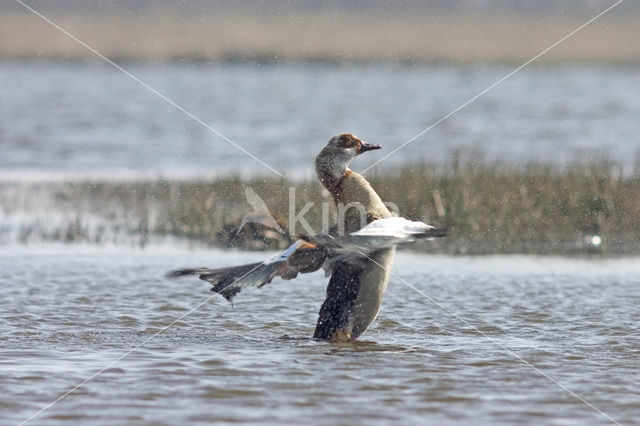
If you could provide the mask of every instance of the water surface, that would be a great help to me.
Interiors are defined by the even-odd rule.
[[[410,139],[512,71],[513,65],[328,65],[237,63],[203,64],[122,64],[127,70],[284,175],[311,176],[313,157],[332,135],[346,130],[385,147],[357,164],[360,171]],[[30,175],[98,176],[149,175],[177,176],[243,174],[272,174],[269,169],[108,64],[35,61],[14,62],[0,62],[0,175],[23,179]],[[383,162],[379,167],[403,166],[420,161],[440,163],[449,159],[454,151],[485,153],[486,159],[520,163],[542,161],[563,165],[584,157],[598,159],[606,157],[623,164],[627,171],[634,167],[640,131],[640,90],[637,67],[585,65],[541,66],[533,64],[503,82]]]
[[[640,279],[640,262],[636,259],[603,260],[524,257],[441,257],[400,252],[379,318],[363,336],[363,342],[337,345],[310,340],[327,280],[319,272],[291,282],[277,281],[264,288],[244,291],[232,305],[207,291],[207,285],[195,279],[164,280],[163,271],[180,266],[220,266],[257,260],[266,254],[199,250],[175,246],[154,246],[143,251],[117,247],[43,246],[11,248],[0,253],[0,408],[2,424],[17,424],[134,347],[145,344],[36,418],[32,424],[207,424],[214,421],[262,424],[530,424],[599,425],[608,423],[604,417],[507,352],[505,347],[622,423],[636,425],[640,416]],[[156,336],[157,332],[204,301],[200,307]],[[406,281],[424,293],[425,297],[406,285]]]

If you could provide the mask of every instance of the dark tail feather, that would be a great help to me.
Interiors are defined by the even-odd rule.
[[[230,301],[238,293],[244,288],[250,286],[255,286],[260,287],[270,282],[276,274],[279,263],[264,264],[260,262],[249,264],[226,268],[214,269],[203,268],[183,269],[169,272],[166,276],[170,278],[175,278],[187,275],[199,275],[199,278],[212,284],[211,291],[218,293]]]
[[[450,235],[450,229],[447,227],[443,228],[432,228],[425,232],[420,234],[416,235],[416,238],[437,238],[446,237]]]
[[[192,275],[197,275],[209,272],[214,270],[207,268],[193,268],[189,269],[183,269],[166,272],[165,277],[168,278],[178,278],[183,276]]]
[[[245,285],[238,285],[245,278],[261,268],[262,262],[258,262],[252,264],[242,265],[234,267],[211,270],[200,274],[199,278],[212,284],[211,291],[221,294],[223,296],[229,301],[238,293],[239,293]]]

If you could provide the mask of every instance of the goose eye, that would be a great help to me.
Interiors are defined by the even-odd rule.
[[[345,135],[341,137],[340,144],[342,146],[345,148],[354,148],[358,146],[358,139],[351,135]]]

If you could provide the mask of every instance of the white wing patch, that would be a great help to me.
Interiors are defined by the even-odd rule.
[[[389,218],[375,220],[358,231],[350,234],[354,236],[381,236],[401,238],[424,233],[434,228],[434,227],[423,222],[409,220],[402,217],[391,217]]]
[[[286,261],[289,256],[305,243],[303,240],[298,240],[293,243],[285,250],[278,255],[278,256],[267,261],[265,264],[278,263],[276,262]]]
[[[376,251],[414,242],[419,239],[429,239],[446,236],[448,232],[444,229],[440,229],[419,221],[412,221],[399,216],[375,220],[358,231],[342,236],[336,236],[324,234],[314,236],[314,242],[328,249],[328,269],[338,261],[355,262],[364,258]]]

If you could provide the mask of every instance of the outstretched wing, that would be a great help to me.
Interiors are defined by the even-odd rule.
[[[211,291],[218,293],[230,301],[238,293],[246,287],[261,287],[269,283],[277,276],[287,280],[295,278],[298,273],[312,272],[320,268],[325,260],[326,252],[315,244],[302,240],[298,240],[281,253],[266,261],[231,267],[217,269],[201,268],[182,269],[169,272],[166,276],[170,278],[175,278],[188,275],[198,275],[199,278],[212,284]]]
[[[375,220],[359,230],[350,234],[343,235],[319,234],[309,239],[316,244],[325,247],[330,257],[366,256],[378,250],[411,243],[419,239],[432,239],[447,236],[449,230],[435,227],[422,222],[412,221],[399,216]]]
[[[166,275],[173,278],[189,275],[198,275],[199,278],[212,284],[212,291],[220,294],[230,301],[234,296],[246,287],[261,287],[269,283],[277,276],[287,280],[295,278],[300,273],[313,272],[324,266],[330,273],[338,261],[350,263],[364,260],[375,251],[409,243],[419,239],[427,239],[446,236],[448,232],[423,223],[396,217],[374,220],[357,232],[341,236],[331,233],[321,234],[296,241],[283,252],[266,261],[232,267],[216,269],[200,268],[175,270]]]
[[[225,297],[229,301],[244,288],[250,286],[255,286],[260,287],[270,282],[277,274],[280,265],[276,263],[268,263],[259,262],[250,264],[226,268],[214,269],[203,268],[187,269],[183,269],[169,272],[166,277],[175,278],[187,275],[199,275],[199,278],[212,284],[211,291],[218,293]]]

